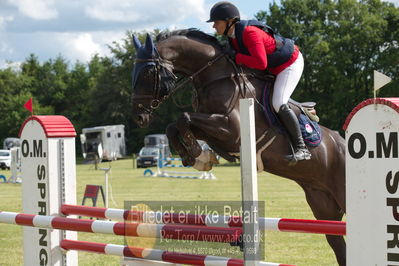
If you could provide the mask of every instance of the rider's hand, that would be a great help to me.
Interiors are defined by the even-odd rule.
[[[222,51],[228,56],[235,62],[236,55],[236,51],[233,49],[229,47],[227,47]]]

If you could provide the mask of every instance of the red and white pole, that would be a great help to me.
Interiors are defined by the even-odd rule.
[[[143,259],[148,260],[191,265],[224,266],[243,266],[244,264],[243,260],[223,257],[200,255],[196,255],[184,253],[171,252],[162,250],[146,248],[141,248],[119,245],[107,244],[90,242],[67,240],[62,240],[60,246],[66,250],[73,250],[98,253],[103,254],[120,256]],[[294,265],[281,264],[264,262],[260,261],[258,265],[265,266],[292,266]]]
[[[169,239],[192,241],[219,242],[226,243],[235,243],[240,241],[242,230],[241,228],[231,228],[209,227],[194,225],[158,224],[129,223],[95,220],[89,220],[39,215],[23,214],[12,212],[0,212],[0,222],[25,226],[53,229],[95,233],[110,234],[123,236]]]
[[[95,207],[74,205],[62,205],[60,211],[63,215],[77,215],[91,217],[108,219],[122,221],[128,221],[150,223],[163,223],[186,224],[206,226],[225,227],[242,227],[242,219],[238,216],[197,215],[193,214],[160,212],[127,210],[119,209]],[[314,220],[302,219],[276,218],[271,218],[259,217],[259,229],[264,230],[288,232],[295,232],[321,234],[338,235],[345,235],[346,231],[346,223],[341,221]]]

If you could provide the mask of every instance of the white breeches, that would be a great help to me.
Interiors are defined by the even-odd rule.
[[[299,52],[298,57],[295,62],[278,74],[275,81],[273,95],[272,100],[272,104],[275,111],[278,112],[282,104],[287,104],[290,97],[294,91],[301,77],[303,71],[304,65],[304,61],[301,52]]]

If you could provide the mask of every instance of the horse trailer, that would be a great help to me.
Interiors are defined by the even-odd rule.
[[[88,128],[83,128],[80,137],[83,156],[85,160],[90,161],[94,160],[98,161],[105,160],[116,160],[125,156],[126,154],[126,147],[125,140],[124,125],[108,125],[106,126],[100,126]]]
[[[19,147],[20,145],[20,139],[18,138],[13,137],[10,137],[6,138],[3,142],[3,149],[9,150],[14,147]]]

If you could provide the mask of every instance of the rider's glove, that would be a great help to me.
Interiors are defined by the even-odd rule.
[[[236,51],[233,49],[229,47],[226,47],[223,52],[228,56],[235,62],[236,55]]]

